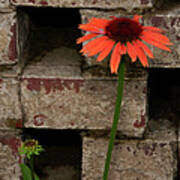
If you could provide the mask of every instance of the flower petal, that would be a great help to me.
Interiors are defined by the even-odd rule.
[[[141,36],[139,37],[146,42],[155,46],[161,49],[171,52],[171,49],[164,45],[159,42],[153,40],[148,38],[149,37]]]
[[[159,28],[151,26],[143,26],[143,30],[146,30],[158,32],[165,32]]]
[[[135,15],[134,14],[133,20],[139,23],[139,19],[143,18],[141,17],[143,16]]]
[[[85,45],[83,47],[80,52],[82,53],[86,53],[90,52],[91,48],[93,48],[95,46],[104,39],[104,36],[100,36],[102,37],[99,37],[89,42]]]
[[[126,52],[127,50],[125,45],[123,44],[121,44],[120,47],[120,53],[121,55],[126,54]]]
[[[110,63],[111,73],[117,73],[120,61],[121,56],[120,53],[120,43],[117,43],[117,44],[114,49],[111,56]]]
[[[141,63],[144,67],[148,67],[148,61],[146,56],[144,52],[141,48],[136,45],[135,41],[134,40],[133,44],[136,50],[137,56],[138,56]]]
[[[147,33],[147,31],[143,31],[142,34],[142,35],[151,39],[159,42],[163,44],[169,45],[173,45],[172,44],[169,39],[165,36],[157,32],[148,31]]]
[[[136,60],[137,55],[135,49],[131,43],[129,42],[127,42],[127,51],[129,55],[132,60],[132,62],[135,62]]]
[[[92,32],[95,33],[101,33],[102,35],[102,33],[99,28],[94,26],[90,24],[80,24],[78,27],[79,29]]]
[[[100,53],[97,59],[98,62],[99,60],[99,62],[103,60],[110,52],[112,49],[115,43],[115,41],[111,40],[108,41],[109,43],[105,49]]]
[[[101,18],[91,18],[89,21],[89,23],[99,28],[104,29],[107,24],[109,21],[109,20]]]
[[[109,37],[103,36],[105,37],[104,40],[103,40],[96,45],[97,46],[92,47],[92,48],[88,54],[88,56],[93,56],[100,52],[108,46],[110,42],[108,41],[112,41],[107,38]]]
[[[138,46],[141,47],[148,56],[153,59],[154,57],[152,52],[144,43],[139,40],[137,40],[135,41]]]
[[[84,36],[77,39],[76,43],[79,44],[92,38],[96,37],[96,36],[100,34],[94,33],[90,33],[92,34],[88,34]]]

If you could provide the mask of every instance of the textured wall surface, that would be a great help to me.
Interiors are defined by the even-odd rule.
[[[61,49],[56,49],[44,56],[41,60],[30,65],[26,68],[21,80],[22,103],[26,119],[25,120],[25,127],[57,128],[66,129],[70,128],[75,129],[98,129],[105,130],[111,128],[112,119],[116,96],[116,80],[110,79],[109,80],[97,78],[98,77],[92,79],[83,77],[80,72],[79,63],[80,58],[75,51],[67,48],[59,48]],[[146,99],[147,75],[142,73],[141,77],[127,79],[125,86],[123,103],[122,108],[122,116],[119,128],[122,134],[132,136],[137,136],[141,137],[144,131],[146,124]],[[62,53],[66,51],[66,55]],[[74,58],[76,61],[72,62]]]
[[[18,148],[20,144],[21,140],[19,135],[17,132],[8,130],[10,131],[1,130],[0,133],[0,179],[3,180],[19,180],[21,175],[19,165],[20,160],[18,155],[17,154]]]
[[[113,154],[109,180],[172,180],[179,179],[180,173],[179,116],[179,92],[180,42],[180,2],[175,0],[78,0],[0,0],[0,180],[20,180],[20,170],[18,164],[21,160],[17,154],[17,151],[21,141],[20,129],[25,128],[60,130],[72,132],[77,130],[82,136],[82,146],[71,150],[69,145],[67,156],[77,148],[79,153],[82,148],[82,173],[64,160],[62,165],[52,163],[57,159],[53,156],[42,157],[48,162],[43,170],[50,178],[52,174],[57,174],[56,178],[63,180],[76,180],[81,176],[83,180],[102,180],[102,175],[110,130],[112,122],[116,96],[117,76],[110,76],[108,61],[104,61],[101,65],[92,58],[82,57],[79,52],[80,47],[75,44],[76,38],[85,33],[77,30],[78,24],[87,22],[89,18],[94,17],[126,16],[131,17],[135,14],[143,15],[142,24],[151,25],[162,28],[165,34],[174,44],[171,48],[172,54],[150,46],[155,57],[154,61],[149,58],[150,70],[140,68],[139,63],[133,64],[127,62],[125,86],[120,119],[118,127],[118,133]],[[162,69],[167,69],[169,74],[156,83],[155,82]],[[171,76],[173,71],[176,71],[177,75],[161,87],[161,81]],[[64,146],[59,156],[63,157]],[[157,78],[152,75],[156,71]],[[52,152],[54,147],[49,147]]]

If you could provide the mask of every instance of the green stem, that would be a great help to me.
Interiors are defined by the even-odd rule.
[[[34,178],[34,156],[32,155],[29,162],[32,175],[33,180]]]
[[[110,165],[112,152],[114,144],[115,137],[116,135],[118,122],[120,115],[120,109],[122,100],[123,90],[124,83],[124,79],[125,63],[123,58],[120,64],[118,76],[118,80],[117,95],[116,103],[115,107],[114,118],[111,131],[109,143],[108,148],[106,159],[105,165],[104,169],[103,180],[107,180],[108,176],[109,169]]]

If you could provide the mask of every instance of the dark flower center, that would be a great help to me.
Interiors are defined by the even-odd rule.
[[[108,25],[106,27],[105,31],[107,36],[112,39],[116,41],[118,41],[125,42],[134,40],[138,38],[142,31],[142,27],[139,23],[132,20],[128,18],[114,18],[114,19],[110,21]]]
[[[28,147],[32,147],[36,145],[36,141],[34,140],[28,140],[25,142],[25,146]]]

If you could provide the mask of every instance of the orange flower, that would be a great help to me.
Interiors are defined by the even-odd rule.
[[[79,44],[90,39],[91,41],[84,45],[80,52],[90,57],[98,54],[97,61],[101,61],[112,51],[110,62],[111,73],[117,73],[121,58],[122,55],[127,53],[134,63],[139,57],[140,62],[144,67],[148,67],[148,61],[146,55],[150,57],[150,58],[154,58],[152,51],[142,42],[142,40],[161,49],[168,51],[172,51],[166,46],[172,44],[167,37],[161,34],[163,31],[157,27],[149,26],[144,26],[139,23],[139,19],[143,17],[136,15],[131,19],[123,17],[121,18],[114,17],[110,20],[101,18],[91,18],[87,24],[80,24],[79,29],[90,32],[89,33],[77,39],[77,44]]]

